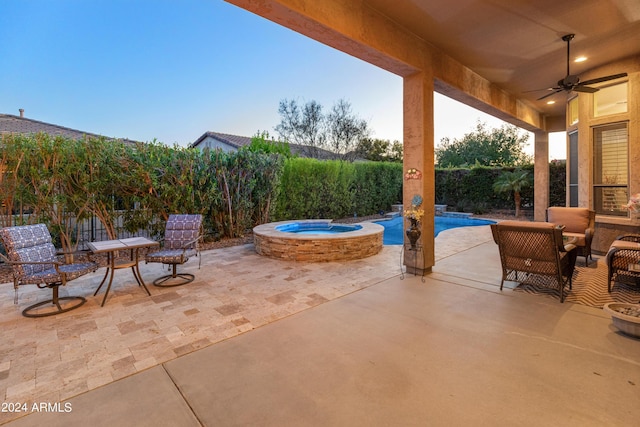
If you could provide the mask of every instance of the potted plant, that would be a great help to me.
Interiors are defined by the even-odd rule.
[[[424,210],[420,207],[422,203],[423,199],[420,195],[415,195],[412,200],[410,207],[404,211],[404,215],[410,222],[410,226],[406,233],[411,245],[411,249],[416,249],[416,244],[421,234],[420,226],[420,222],[424,214]]]

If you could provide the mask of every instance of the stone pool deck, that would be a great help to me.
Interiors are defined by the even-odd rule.
[[[257,425],[633,425],[640,415],[640,342],[617,333],[604,311],[526,294],[498,290],[500,271],[498,254],[488,226],[444,230],[436,240],[436,265],[424,283],[410,275],[400,280],[400,247],[386,247],[375,257],[341,263],[298,263],[259,257],[250,245],[204,252],[200,271],[195,259],[184,266],[197,277],[192,284],[169,290],[151,287],[151,298],[139,289],[128,271],[117,271],[112,295],[101,309],[101,295],[91,296],[103,273],[90,276],[68,289],[90,300],[81,309],[50,319],[25,319],[19,309],[42,297],[44,292],[26,287],[20,291],[20,306],[14,307],[12,284],[0,285],[0,321],[3,327],[0,374],[3,402],[28,403],[28,413],[0,412],[0,422],[13,426],[58,425],[180,426]],[[160,274],[159,265],[141,266],[147,281]],[[34,412],[32,403],[50,403],[51,411]]]

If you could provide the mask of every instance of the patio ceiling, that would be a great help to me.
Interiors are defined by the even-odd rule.
[[[537,100],[566,76],[567,44],[561,38],[567,34],[575,34],[571,47],[570,74],[579,76],[582,81],[623,72],[637,68],[640,61],[640,5],[637,0],[348,0],[328,0],[321,2],[298,0],[226,0],[343,51],[403,76],[412,72],[411,66],[403,69],[403,62],[417,46],[405,35],[411,35],[445,56],[438,59],[450,58],[483,79],[488,85],[478,81],[472,84],[493,88],[493,94],[483,100],[477,99],[436,80],[436,91],[530,130],[541,124],[537,119],[529,120],[535,110],[545,122],[543,128],[552,131],[563,130],[567,93],[563,91],[543,100]],[[502,93],[509,95],[508,103],[529,109],[523,116],[521,107],[518,111],[520,121],[512,121],[513,110],[504,115],[504,111],[490,106],[495,96],[503,98]],[[383,49],[390,43],[407,43],[396,52],[403,58],[393,63],[388,62],[389,58],[378,54]],[[577,56],[587,56],[586,62],[573,63]],[[619,61],[629,59],[627,66]],[[452,74],[459,74],[461,70],[454,69]]]
[[[531,1],[515,0],[364,0],[368,5],[417,36],[442,51],[481,76],[517,97],[522,99],[547,116],[564,116],[566,93],[562,92],[541,101],[536,100],[549,91],[526,92],[553,86],[566,75],[566,44],[560,37],[573,32],[575,37],[571,44],[571,74],[581,76],[586,72],[629,57],[640,55],[640,3],[636,0],[537,0]],[[622,72],[614,67],[606,68],[590,74],[588,79]],[[587,61],[580,63],[572,62],[576,56],[587,56]],[[547,100],[555,100],[556,104],[548,105]]]

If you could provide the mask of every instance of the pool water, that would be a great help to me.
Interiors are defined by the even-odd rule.
[[[448,229],[460,227],[488,225],[496,222],[495,221],[470,218],[435,216],[435,236],[441,231]],[[381,225],[385,228],[383,236],[383,245],[402,245],[404,241],[403,221],[404,217],[397,217],[390,220],[376,221],[376,223]]]
[[[363,227],[360,225],[349,225],[333,224],[329,221],[302,221],[300,222],[295,222],[289,223],[275,227],[276,230],[286,232],[301,234],[333,234],[342,233],[359,230]]]

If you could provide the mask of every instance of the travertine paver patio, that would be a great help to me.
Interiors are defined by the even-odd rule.
[[[182,268],[196,274],[196,281],[184,286],[173,288],[158,288],[150,286],[152,297],[147,296],[136,284],[129,270],[117,270],[111,293],[104,307],[100,307],[103,293],[92,296],[103,275],[103,270],[77,280],[61,292],[84,296],[89,301],[81,308],[65,314],[41,319],[27,319],[20,315],[22,308],[46,297],[48,292],[29,286],[19,289],[19,305],[13,305],[14,293],[12,283],[0,284],[0,322],[3,332],[3,339],[0,345],[0,392],[4,402],[58,402],[242,333],[377,283],[400,274],[400,246],[385,246],[381,254],[358,261],[322,263],[300,263],[268,259],[256,254],[252,244],[202,252],[202,268],[198,271],[198,259],[192,260]],[[487,226],[444,231],[436,240],[436,251],[438,260],[488,240],[491,236]],[[158,264],[141,264],[142,274],[148,282],[162,273]],[[1,413],[0,424],[20,414]]]

